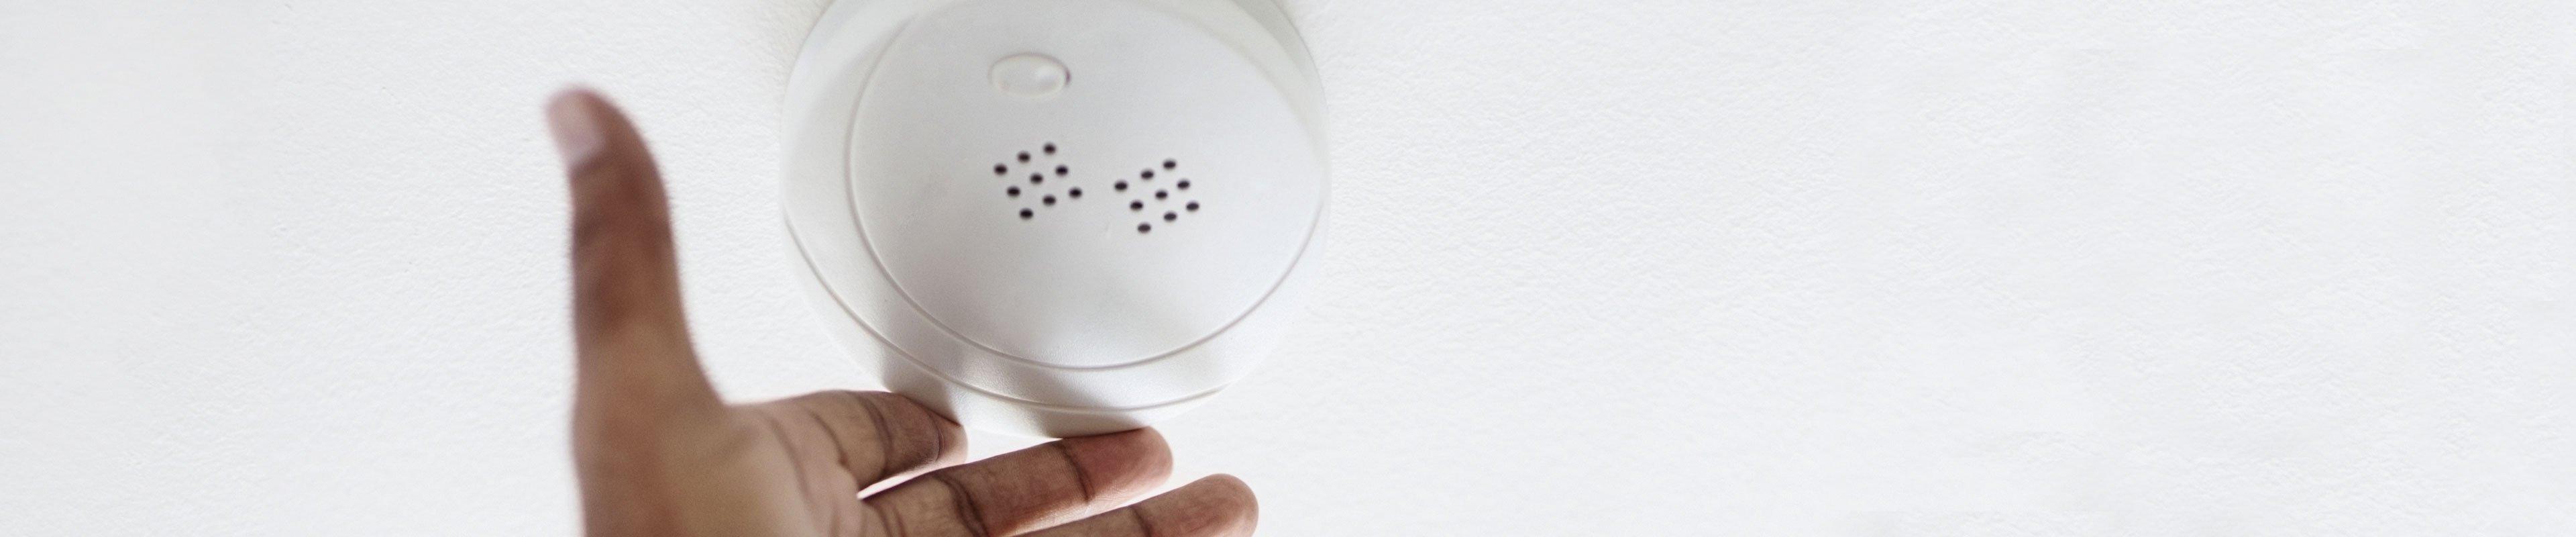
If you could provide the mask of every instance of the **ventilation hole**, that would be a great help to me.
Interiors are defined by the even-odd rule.
[[[1200,204],[1195,201],[1191,201],[1186,204],[1185,208],[1190,211],[1194,212],[1200,209]]]
[[[1083,196],[1083,190],[1077,187],[1069,190],[1068,194],[1071,198],[1078,199]]]
[[[1168,191],[1158,190],[1155,194],[1156,199],[1167,199],[1169,194]]]
[[[1056,200],[1055,196],[1050,195],[1042,197],[1042,203],[1049,206],[1056,204]]]
[[[1162,167],[1167,170],[1175,169],[1177,165],[1176,160],[1168,159],[1162,162]]]
[[[1006,189],[1007,195],[1011,197],[1018,197],[1021,193],[1021,189],[1016,186],[1011,186]]]
[[[994,171],[997,176],[1002,175],[1007,175],[1008,171],[1007,165],[1003,164],[996,164],[994,167]]]
[[[1026,152],[1021,152],[1017,154],[1017,160],[1022,163],[1028,163],[1031,159],[1031,155]]]
[[[1058,150],[1056,145],[1052,143],[1046,143],[1043,147],[1043,152],[1050,155],[1056,154]]]
[[[1119,191],[1126,191],[1129,187],[1128,183],[1124,181],[1120,181],[1114,184],[1114,188]]]
[[[1132,211],[1141,211],[1145,204],[1140,200],[1136,201],[1131,201],[1130,207]]]
[[[1152,231],[1152,227],[1150,223],[1140,223],[1136,230],[1141,233],[1149,233]]]
[[[1069,167],[1062,165],[1058,165],[1054,170],[1055,174],[1059,176],[1065,176],[1069,174]]]
[[[1155,178],[1155,172],[1149,169],[1145,170],[1141,173],[1141,178],[1149,180]]]
[[[1023,220],[1031,219],[1035,214],[1033,210],[1024,208],[1025,209],[1020,210],[1019,215]]]
[[[1029,178],[1030,184],[1042,184],[1044,180],[1044,176],[1041,174],[1032,174]]]
[[[1184,179],[1177,182],[1176,187],[1183,190],[1191,189],[1191,181],[1187,179]]]
[[[1167,211],[1163,216],[1163,218],[1166,222],[1170,222],[1176,220],[1178,215],[1174,212]]]

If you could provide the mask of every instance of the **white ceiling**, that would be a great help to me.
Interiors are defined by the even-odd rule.
[[[2570,6],[2562,3],[2316,2],[2116,8],[2057,2],[1289,1],[1317,54],[1334,109],[1335,221],[1310,317],[1268,369],[1167,428],[1185,474],[1231,471],[1255,485],[1270,534],[2300,534],[2569,533],[2576,374],[2576,148]],[[788,60],[823,0],[724,1],[119,2],[0,0],[0,410],[0,534],[563,535],[577,524],[563,431],[567,378],[561,188],[536,107],[556,86],[584,80],[623,100],[657,145],[671,184],[697,341],[722,390],[744,400],[864,384],[793,286],[777,208],[777,103]],[[980,453],[1027,442],[978,436]]]

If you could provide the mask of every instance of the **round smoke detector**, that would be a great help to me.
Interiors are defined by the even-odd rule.
[[[827,323],[888,387],[982,429],[1051,436],[1098,434],[1145,426],[1202,402],[1249,372],[1281,337],[1322,226],[1327,189],[1320,91],[1304,46],[1282,11],[1268,0],[840,0],[821,17],[797,62],[787,90],[785,210],[791,234]]]

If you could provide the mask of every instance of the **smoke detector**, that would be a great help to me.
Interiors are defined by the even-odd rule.
[[[1300,39],[1282,11],[1268,0],[841,0],[827,10],[805,44],[787,91],[785,213],[805,275],[830,327],[885,385],[980,429],[1048,436],[1095,435],[1144,426],[1198,405],[1247,374],[1280,339],[1323,225],[1327,175],[1318,80]]]

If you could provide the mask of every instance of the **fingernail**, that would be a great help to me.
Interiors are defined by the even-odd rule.
[[[606,141],[605,130],[592,102],[596,98],[587,90],[575,88],[561,91],[551,99],[547,108],[549,126],[561,157],[567,166],[576,166],[591,160],[603,147]]]

